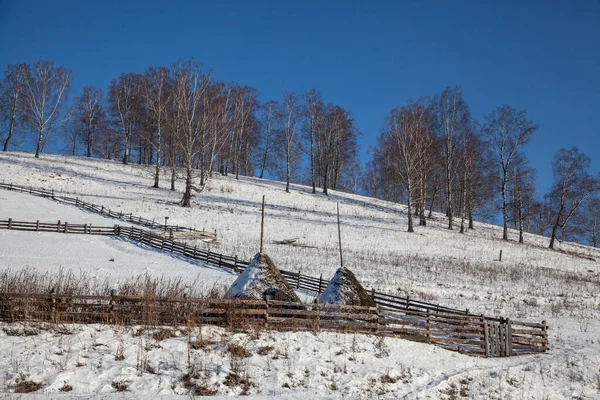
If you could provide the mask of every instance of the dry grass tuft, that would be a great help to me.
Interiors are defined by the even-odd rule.
[[[39,390],[44,386],[43,383],[29,380],[25,380],[18,383],[15,388],[15,393],[29,393],[34,392]]]

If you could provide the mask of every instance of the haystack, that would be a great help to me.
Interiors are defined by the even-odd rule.
[[[376,307],[373,300],[359,282],[353,273],[349,269],[342,267],[337,270],[333,278],[332,278],[323,292],[319,297],[319,303],[324,304],[335,304],[361,306]]]
[[[274,264],[270,257],[261,253],[257,253],[250,264],[236,280],[229,289],[227,295],[234,299],[259,300],[266,300],[267,298],[275,300],[300,303],[300,300],[292,288]]]

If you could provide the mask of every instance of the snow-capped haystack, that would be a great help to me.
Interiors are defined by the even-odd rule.
[[[349,269],[342,267],[337,270],[333,278],[332,278],[323,292],[319,297],[319,303],[324,304],[337,304],[359,306],[364,306],[375,307],[375,303],[354,275]]]
[[[271,299],[290,302],[301,302],[292,288],[274,264],[270,257],[261,253],[257,253],[250,264],[238,278],[237,278],[228,291],[227,296],[235,299],[258,300],[266,300],[267,296]]]

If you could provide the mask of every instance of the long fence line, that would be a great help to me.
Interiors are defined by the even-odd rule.
[[[86,202],[76,198],[55,194],[54,190],[47,190],[17,185],[10,183],[8,184],[0,182],[0,189],[19,192],[41,197],[76,206],[91,212],[127,222],[147,227],[169,231],[182,232],[180,231],[191,232],[196,232],[203,233],[207,235],[214,235],[214,233],[206,232],[194,229],[194,228],[177,225],[162,224],[155,221],[144,218],[140,216],[133,216],[132,213],[115,212],[104,206]]]
[[[146,245],[163,250],[168,249],[173,252],[203,261],[208,264],[241,273],[249,263],[240,259],[236,256],[229,256],[195,248],[193,253],[185,243],[177,242],[171,239],[165,242],[163,237],[148,231],[144,233],[132,232],[132,236],[147,238]],[[45,190],[0,182],[0,189],[12,190],[59,201],[81,207],[91,212],[149,227],[168,230],[200,232],[190,228],[183,227],[176,225],[162,225],[144,218],[127,214],[113,212],[99,205],[84,202],[75,198],[55,195],[54,190]],[[435,304],[415,300],[408,297],[401,297],[379,292],[371,288],[370,293],[375,302],[380,306],[396,310],[417,309],[439,311],[463,315],[469,313],[468,309],[462,310],[450,308]],[[296,272],[281,270],[285,278],[297,289],[306,290],[320,295],[328,283],[328,279],[323,279],[322,275],[318,278],[302,274],[298,271]]]
[[[19,221],[9,220],[0,220],[0,229],[8,229],[24,231],[51,232],[70,234],[87,234],[113,236],[118,236],[156,249],[173,253],[213,266],[235,272],[240,274],[249,265],[249,261],[241,260],[236,256],[232,257],[202,249],[163,236],[155,232],[130,226],[115,225],[110,227],[93,226],[92,224],[71,224],[59,221],[54,223]],[[369,289],[368,291],[376,304],[385,309],[407,311],[441,312],[449,314],[464,315],[470,314],[468,309],[462,310],[454,309],[431,303],[424,302],[405,297],[396,296]],[[325,288],[330,281],[321,276],[318,278],[291,271],[280,270],[282,274],[295,289],[308,291],[319,295]]]
[[[458,352],[487,357],[503,357],[544,352],[548,350],[547,325],[505,320],[499,322],[494,319],[470,315],[462,316],[451,314],[405,310],[401,311],[392,311],[374,307],[364,307],[327,304],[304,304],[273,301],[190,298],[160,298],[133,296],[117,296],[114,292],[109,296],[84,296],[45,294],[0,293],[0,320],[7,322],[104,323],[123,325],[166,326],[200,326],[206,324],[224,326],[236,331],[247,330],[251,328],[286,331],[334,331],[348,333],[374,334],[433,344]]]

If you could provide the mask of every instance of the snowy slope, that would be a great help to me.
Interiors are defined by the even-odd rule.
[[[390,353],[377,359],[374,337],[362,336],[261,333],[259,340],[244,336],[254,354],[244,362],[259,385],[250,393],[266,396],[277,395],[292,398],[373,398],[400,398],[450,398],[464,386],[471,398],[524,399],[600,398],[600,274],[598,249],[562,242],[561,253],[547,250],[547,238],[526,234],[526,245],[499,240],[501,229],[480,223],[465,235],[446,230],[443,217],[439,215],[414,234],[406,233],[405,206],[333,191],[332,196],[312,195],[307,187],[292,185],[292,193],[284,193],[282,184],[251,178],[213,177],[204,193],[196,195],[191,210],[175,206],[181,195],[181,181],[176,192],[152,188],[151,169],[136,165],[125,166],[113,161],[46,155],[36,161],[31,154],[1,153],[0,158],[0,181],[53,189],[117,210],[159,221],[169,215],[169,222],[217,232],[219,243],[198,245],[248,260],[258,249],[261,196],[267,195],[266,251],[280,268],[330,278],[339,266],[336,231],[335,202],[341,202],[344,262],[366,287],[490,315],[508,316],[516,320],[549,321],[551,353],[506,359],[475,359],[429,346],[389,339],[385,341]],[[162,367],[159,375],[135,372],[135,351],[140,339],[107,327],[74,327],[79,333],[75,337],[43,332],[30,337],[0,335],[0,357],[7,391],[21,372],[45,382],[46,393],[55,393],[62,380],[84,382],[73,393],[110,393],[112,380],[124,377],[132,381],[130,395],[141,397],[159,394],[177,397],[181,387],[172,382],[184,373],[187,356],[170,346],[184,346],[184,336],[165,340],[173,343],[147,351],[153,364],[166,366],[174,353],[179,355],[171,367]],[[119,279],[145,272],[200,280],[210,286],[217,282],[232,283],[235,276],[174,258],[169,255],[112,238],[0,231],[0,270],[33,266],[42,270],[54,270],[59,267],[82,270],[100,277]],[[118,223],[74,208],[31,196],[0,191],[0,218],[112,225]],[[232,364],[223,345],[205,349],[200,354],[210,368],[209,380],[217,386]],[[288,356],[258,356],[258,348],[271,342],[283,352],[287,345]],[[59,361],[57,346],[70,339],[73,343],[69,362]],[[120,342],[126,342],[129,353],[122,364],[114,363],[114,355]],[[276,246],[272,241],[292,238],[309,247]],[[76,355],[88,354],[88,367],[76,367]],[[365,349],[362,357],[347,356],[358,347]],[[94,334],[105,346],[92,346]],[[238,393],[219,386],[219,394]],[[393,379],[406,375],[407,368],[412,378]],[[392,379],[382,378],[389,369]],[[502,248],[503,261],[496,261]]]

